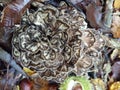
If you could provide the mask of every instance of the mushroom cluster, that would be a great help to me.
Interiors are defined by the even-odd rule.
[[[65,2],[61,2],[59,7],[55,7],[51,5],[45,5],[41,3],[35,2],[31,4],[38,9],[35,11],[27,11],[25,15],[23,16],[22,21],[20,26],[16,26],[12,41],[13,49],[12,54],[15,59],[24,67],[25,67],[29,68],[38,72],[41,77],[46,79],[49,80],[53,80],[59,82],[63,81],[67,76],[69,73],[73,72],[77,75],[80,75],[88,71],[93,70],[101,64],[105,62],[102,56],[102,52],[105,45],[105,41],[102,38],[101,34],[94,29],[87,28],[87,24],[81,14],[74,7],[68,6]]]

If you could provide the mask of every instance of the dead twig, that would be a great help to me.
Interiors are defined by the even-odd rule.
[[[4,89],[4,90],[8,89],[7,88],[9,78],[8,74],[9,76],[9,65],[7,65],[7,72],[6,76],[7,74],[6,79]]]
[[[20,66],[16,64],[15,60],[11,57],[11,55],[1,48],[0,49],[0,59],[5,62],[7,63],[19,72],[24,75],[27,76]]]
[[[105,26],[106,26],[110,28],[111,27],[112,19],[113,6],[113,1],[115,0],[107,0],[106,2],[106,6],[105,10],[104,21],[103,19]]]

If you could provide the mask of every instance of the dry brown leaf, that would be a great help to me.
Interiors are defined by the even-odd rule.
[[[115,0],[114,3],[114,8],[116,9],[120,9],[120,0]]]
[[[113,19],[112,28],[111,28],[114,38],[120,38],[120,16],[116,14],[119,12],[117,12],[113,14]]]
[[[19,24],[21,20],[21,18],[24,13],[27,9],[28,7],[29,9],[29,6],[32,0],[5,0],[3,1],[7,3],[8,2],[7,6],[3,9],[2,13],[3,13],[1,17],[1,26],[4,27],[4,26],[11,27],[15,25],[15,24]],[[1,0],[0,1],[1,3]]]
[[[25,78],[21,80],[19,84],[19,86],[20,90],[31,90],[33,86],[33,85],[32,81],[26,78]]]
[[[50,90],[48,89],[49,87],[49,82],[43,79],[38,76],[37,76],[33,78],[32,77],[33,82],[33,86],[32,90]]]

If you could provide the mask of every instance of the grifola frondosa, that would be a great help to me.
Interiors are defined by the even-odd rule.
[[[75,8],[67,6],[65,3],[61,3],[61,5],[57,8],[53,6],[49,5],[45,5],[40,3],[35,3],[32,5],[36,5],[40,8],[39,9],[33,13],[29,13],[28,15],[24,15],[23,18],[23,25],[17,28],[13,37],[13,56],[20,62],[22,66],[27,67],[31,69],[33,69],[39,72],[40,76],[47,79],[48,80],[54,80],[60,82],[64,80],[70,71],[75,71],[75,68],[83,68],[88,70],[95,65],[99,65],[99,62],[103,62],[101,59],[101,53],[100,53],[104,45],[104,42],[101,37],[100,34],[93,29],[87,29],[87,24],[81,16],[80,14]],[[80,75],[79,71],[78,71],[74,73],[78,74],[76,75]],[[86,64],[87,65],[81,66],[82,62]],[[90,56],[85,58],[84,57],[85,55]],[[97,44],[101,44],[98,47]],[[90,55],[89,51],[90,53],[91,51],[91,57]]]

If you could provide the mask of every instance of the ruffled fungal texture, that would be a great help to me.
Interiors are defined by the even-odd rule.
[[[20,62],[22,66],[27,67],[31,69],[33,69],[39,72],[40,76],[48,80],[54,80],[60,82],[64,80],[69,72],[75,70],[75,68],[79,68],[76,70],[76,74],[79,75],[78,69],[85,68],[89,69],[91,67],[95,64],[99,64],[99,62],[103,62],[101,60],[101,53],[100,53],[104,45],[104,42],[99,33],[98,33],[93,29],[87,29],[87,24],[76,9],[72,7],[68,7],[63,1],[58,8],[55,7],[50,5],[46,5],[39,3],[35,3],[35,2],[32,4],[39,7],[39,9],[33,13],[29,13],[28,15],[24,15],[22,21],[23,25],[17,27],[13,37],[13,54],[14,58]],[[89,57],[84,57],[87,55]],[[83,64],[85,66],[80,66]]]

